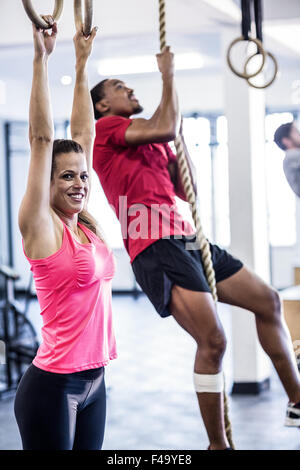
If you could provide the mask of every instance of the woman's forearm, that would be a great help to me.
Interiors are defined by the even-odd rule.
[[[75,141],[77,136],[82,136],[86,139],[92,140],[95,132],[94,117],[93,107],[89,89],[88,80],[87,63],[83,61],[76,64],[76,81],[74,91],[74,95],[71,119],[71,135]]]
[[[48,62],[46,57],[38,57],[34,59],[33,66],[33,76],[30,103],[29,119],[30,141],[34,139],[49,141],[52,141],[54,137],[54,130],[50,99],[50,94],[48,80]]]

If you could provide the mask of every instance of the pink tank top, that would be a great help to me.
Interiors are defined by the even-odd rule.
[[[32,363],[43,370],[58,373],[69,373],[106,366],[110,360],[117,357],[115,339],[112,320],[111,293],[111,284],[115,269],[113,254],[97,236],[83,225],[78,223],[79,226],[86,235],[90,243],[82,244],[73,237],[68,227],[64,224],[62,246],[57,252],[45,258],[36,260],[29,259],[24,251],[26,257],[30,263],[34,278],[37,295],[43,319],[42,336],[42,342]]]

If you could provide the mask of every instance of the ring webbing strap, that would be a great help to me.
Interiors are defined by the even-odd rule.
[[[249,39],[249,34],[251,30],[251,13],[250,4],[251,0],[241,0],[242,18],[241,28],[242,30],[242,35],[246,41]]]
[[[255,18],[256,34],[256,38],[259,39],[263,44],[263,37],[262,26],[263,18],[262,1],[260,0],[254,0],[254,14]]]

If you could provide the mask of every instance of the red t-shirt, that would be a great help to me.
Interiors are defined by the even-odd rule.
[[[195,231],[188,222],[183,220],[177,208],[175,198],[175,190],[168,171],[168,164],[176,159],[168,144],[148,144],[136,146],[129,146],[125,140],[125,133],[132,120],[119,116],[110,116],[99,119],[96,125],[96,136],[94,146],[93,166],[98,176],[109,203],[113,208],[121,224],[123,238],[125,247],[129,254],[132,262],[136,256],[160,238],[172,235],[192,235]]]

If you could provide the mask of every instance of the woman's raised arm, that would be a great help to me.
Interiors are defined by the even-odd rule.
[[[34,50],[33,75],[30,103],[29,122],[29,137],[31,149],[31,158],[26,191],[19,212],[19,226],[24,239],[27,237],[29,230],[31,235],[42,226],[42,223],[50,220],[50,185],[54,131],[48,82],[48,59],[55,46],[57,31],[57,26],[53,22],[52,17],[44,17],[53,24],[51,36],[47,31],[42,31],[33,25]]]
[[[89,38],[84,37],[83,30],[77,32],[74,38],[74,42],[76,57],[76,80],[74,92],[73,106],[71,120],[71,131],[72,139],[79,143],[82,146],[87,158],[87,164],[89,175],[92,168],[92,154],[95,131],[94,114],[88,83],[87,62],[92,50],[93,42],[97,32],[98,27],[94,27]]]

